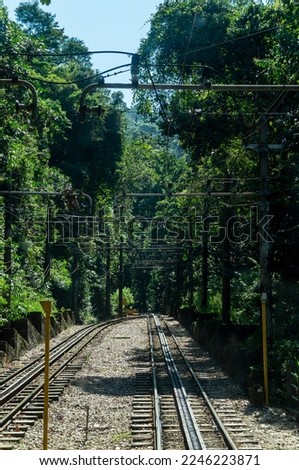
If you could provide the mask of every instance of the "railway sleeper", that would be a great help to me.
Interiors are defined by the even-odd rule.
[[[37,419],[36,420],[40,418],[42,418],[43,414],[43,411],[38,412],[34,411],[31,412],[29,411],[25,412],[22,412],[22,415],[25,417],[31,418],[30,417]]]
[[[152,417],[148,417],[145,419],[139,419],[137,420],[133,419],[131,425],[131,429],[144,429],[146,426],[147,430],[150,426],[152,430],[153,428],[153,419]]]
[[[133,404],[133,409],[132,416],[138,414],[139,416],[150,415],[152,414],[153,406],[151,401],[141,405],[137,402],[139,404]]]
[[[151,450],[153,449],[153,445],[151,441],[142,441],[134,443],[134,446],[132,446],[132,449],[137,448],[143,449],[146,448]]]
[[[138,440],[143,439],[146,437],[150,439],[153,438],[153,430],[150,432],[147,431],[149,430],[134,430],[136,431],[132,431],[132,435],[134,440]]]
[[[153,427],[152,423],[143,423],[142,425],[138,424],[134,424],[134,423],[130,426],[132,427],[132,431],[136,429],[145,429],[145,428],[149,429],[153,429]]]
[[[133,401],[137,401],[137,400],[141,402],[142,404],[142,402],[146,402],[146,400],[151,400],[151,394],[150,396],[149,394],[147,399],[144,395],[137,394],[139,395],[134,395],[133,400]]]
[[[241,450],[262,450],[261,446],[257,443],[256,444],[252,443],[249,443],[249,445],[243,446],[239,446],[238,449]]]
[[[45,406],[30,406],[25,410],[29,411],[33,411],[38,412],[42,411],[43,413],[44,407]]]
[[[138,439],[138,436],[142,436],[144,438],[145,435],[149,437],[153,437],[154,433],[154,430],[152,425],[146,429],[137,427],[131,429],[131,432],[134,439]]]
[[[174,414],[174,413],[170,415],[168,414],[164,415],[162,414],[161,418],[164,424],[171,423],[172,423],[177,420],[177,414]]]
[[[3,436],[7,436],[23,438],[25,435],[26,434],[25,431],[11,431],[7,430],[9,431],[3,431],[2,434]]]
[[[245,430],[239,430],[241,431],[233,432],[232,434],[236,440],[240,440],[245,438],[248,439],[253,439],[253,435]]]
[[[231,431],[238,430],[238,429],[243,430],[245,429],[243,423],[225,423],[226,428]]]
[[[140,423],[148,422],[152,422],[152,416],[147,415],[143,416],[137,415],[139,416],[134,416],[133,414],[132,419],[132,421],[137,424]]]
[[[20,417],[21,418],[16,418],[13,420],[14,424],[19,425],[33,425],[35,422],[36,421],[32,419],[28,419]]]
[[[28,425],[12,425],[14,424],[10,425],[7,429],[7,431],[14,431],[19,430],[20,432],[24,432],[26,434],[27,429],[28,431]]]
[[[59,401],[60,395],[56,394],[54,395],[49,395],[49,402],[58,401]]]
[[[141,407],[139,406],[137,407],[133,406],[133,411],[131,416],[152,416],[153,408],[152,404],[148,404],[150,405],[142,406]]]
[[[49,393],[62,393],[64,391],[65,387],[57,386],[50,386],[49,391]]]
[[[177,416],[177,410],[174,408],[169,408],[165,409],[164,407],[161,407],[161,415],[164,416],[174,417]]]
[[[6,442],[4,443],[11,442],[19,442],[21,439],[21,437],[1,437],[0,440],[0,442]]]
[[[139,441],[141,442],[136,442],[132,447],[132,449],[144,449],[153,450],[153,445],[151,441]]]
[[[14,406],[5,406],[5,412],[4,410],[0,412],[0,416],[5,416],[7,412],[13,410],[14,408]]]
[[[148,393],[143,394],[145,395],[139,395],[137,396],[135,395],[132,400],[132,403],[134,407],[137,406],[140,408],[143,406],[147,407],[152,405],[152,396]]]
[[[58,380],[58,379],[54,381],[50,384],[50,387],[54,386],[59,387],[61,387],[68,386],[68,385],[70,381],[68,379]]]

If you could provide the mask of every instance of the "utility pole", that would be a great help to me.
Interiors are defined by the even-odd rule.
[[[190,242],[189,240],[189,305],[192,306],[194,305],[194,276],[193,257],[193,249],[192,238]]]
[[[176,251],[176,256],[175,277],[176,287],[174,295],[174,315],[176,319],[178,316],[181,304],[181,300],[183,289],[183,277],[184,267],[182,258],[178,249]],[[178,245],[179,241],[177,239],[176,243],[176,247],[178,247]]]
[[[268,223],[271,218],[270,214],[269,191],[269,151],[279,151],[283,148],[281,144],[268,144],[267,125],[267,118],[263,116],[259,137],[259,143],[255,144],[246,144],[245,148],[257,152],[259,157],[258,169],[259,179],[259,204],[257,225],[259,229],[257,233],[259,245],[260,277],[260,293],[263,298],[263,304],[267,298],[267,313],[266,317],[267,331],[266,333],[268,338],[272,338],[273,334],[272,315],[272,284],[269,258],[272,239],[269,233],[269,228]]]
[[[118,313],[121,318],[123,315],[123,238],[124,237],[120,236],[119,259],[119,286],[118,305]]]
[[[209,232],[209,224],[208,220],[209,218],[210,200],[211,182],[209,179],[207,182],[207,193],[204,199],[204,204],[203,217],[204,221],[203,223],[202,246],[202,257],[201,270],[202,274],[201,289],[201,311],[205,313],[207,312],[208,304],[208,283],[209,271],[208,262],[209,250],[208,246]]]
[[[272,283],[269,259],[270,253],[270,244],[272,241],[267,224],[270,219],[269,186],[269,150],[282,150],[282,145],[269,145],[267,133],[267,118],[263,116],[260,132],[259,144],[251,144],[244,146],[257,152],[259,156],[259,192],[258,231],[260,255],[260,289],[261,311],[262,345],[264,386],[265,404],[268,405],[269,395],[268,372],[268,341],[273,339],[272,305]]]
[[[189,229],[188,234],[189,238],[188,243],[189,273],[189,305],[192,306],[194,305],[194,269],[193,265],[194,257],[193,246],[194,228],[193,230],[194,221],[192,216],[190,216],[189,219]]]
[[[111,266],[111,244],[110,237],[109,237],[106,248],[106,267],[105,288],[105,316],[106,318],[110,318],[111,314],[111,299],[110,301],[111,293],[111,272],[110,274]]]
[[[267,293],[267,314],[266,318],[267,324],[267,337],[271,339],[273,335],[272,314],[272,287],[271,272],[269,266],[270,242],[268,233],[263,224],[259,229],[260,259],[260,294]],[[259,163],[259,187],[260,191],[259,212],[259,222],[265,219],[266,221],[270,214],[268,197],[269,193],[269,167],[268,150],[267,127],[267,121],[264,116],[260,132]]]
[[[230,225],[229,220],[231,216],[231,207],[225,207],[222,214],[223,220],[223,224],[226,228],[224,235],[224,239],[222,242],[222,321],[226,324],[230,323],[231,318],[231,244],[230,239],[231,241]],[[224,191],[230,191],[230,186],[228,182],[224,182]]]
[[[122,227],[124,210],[124,206],[122,203],[119,207],[119,222],[118,226],[119,234],[119,261],[118,284],[118,314],[121,318],[123,315],[123,282],[124,278],[123,263],[124,238],[122,232]]]
[[[44,281],[48,281],[50,277],[51,269],[52,250],[52,246],[54,235],[54,229],[53,225],[54,215],[54,207],[52,201],[48,201],[47,212],[47,225],[45,243],[45,249],[44,272]]]

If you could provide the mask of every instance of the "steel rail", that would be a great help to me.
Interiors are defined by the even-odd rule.
[[[9,400],[25,387],[43,372],[44,368],[44,363],[41,358],[38,362],[40,362],[33,369],[29,370],[26,376],[21,376],[19,380],[6,388],[4,392],[0,393],[0,405],[2,405],[9,401]],[[90,333],[93,329],[97,329],[99,326],[95,326],[87,331],[79,332],[82,334],[79,334],[70,341],[62,345],[62,347],[52,353],[50,360],[50,366],[54,363],[77,344],[83,338]]]
[[[0,420],[0,430],[2,431],[5,425],[11,421],[19,412],[43,390],[45,384],[41,383],[25,397],[12,409]],[[64,370],[69,363],[74,360],[81,351],[99,334],[105,329],[110,326],[116,323],[123,321],[121,318],[116,320],[109,321],[104,324],[97,325],[98,330],[76,351],[57,369],[51,374],[49,378],[49,383],[63,370]]]
[[[31,367],[35,364],[40,361],[44,359],[44,354],[24,365],[23,367],[16,370],[12,373],[10,375],[3,377],[5,378],[0,379],[0,387],[4,385],[15,377],[26,371],[27,369]],[[55,346],[51,348],[50,352],[52,352],[60,347],[61,347],[66,343],[72,338],[80,334],[82,330],[80,332],[76,332],[71,335],[65,340]],[[86,331],[87,329],[91,329],[90,325],[83,330]],[[1,393],[0,396],[1,398]]]
[[[237,450],[238,448],[234,442],[222,421],[212,404],[208,396],[204,390],[193,369],[191,365],[184,355],[183,351],[180,347],[176,338],[170,329],[166,321],[165,323],[170,333],[185,363],[201,394],[204,399],[209,410],[217,427],[221,433],[230,451],[231,450]]]
[[[181,380],[173,358],[169,349],[168,343],[158,318],[154,315],[153,315],[159,336],[160,341],[169,375],[173,385],[173,390],[182,425],[187,445],[189,450],[205,450],[206,448],[203,439],[196,423],[192,408],[190,404],[183,384]]]
[[[155,361],[154,356],[154,350],[153,339],[150,322],[149,316],[148,315],[147,320],[149,336],[151,363],[152,376],[154,397],[154,417],[155,437],[154,446],[155,450],[163,450],[162,437],[162,432],[161,413],[160,400],[158,392],[157,383],[157,377]]]

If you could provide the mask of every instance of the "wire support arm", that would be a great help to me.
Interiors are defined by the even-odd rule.
[[[20,105],[18,102],[17,104],[19,108],[26,108],[31,110],[32,116],[32,120],[35,122],[37,119],[37,105],[38,103],[37,92],[34,86],[29,82],[28,81],[16,78],[12,78],[14,79],[0,79],[0,86],[8,87],[11,86],[22,86],[30,90],[32,97],[32,103],[29,105]]]

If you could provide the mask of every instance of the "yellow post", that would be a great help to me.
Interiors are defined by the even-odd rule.
[[[43,425],[43,450],[48,450],[48,426],[49,404],[49,364],[50,342],[50,319],[51,315],[52,305],[51,301],[40,301],[41,305],[46,315],[45,320],[45,355],[44,378],[44,402]]]
[[[262,317],[262,334],[263,356],[263,361],[264,381],[265,403],[267,406],[269,402],[269,398],[268,375],[268,371],[267,348],[267,321],[266,317],[267,311],[266,312],[267,297],[267,293],[262,293],[261,295]]]

